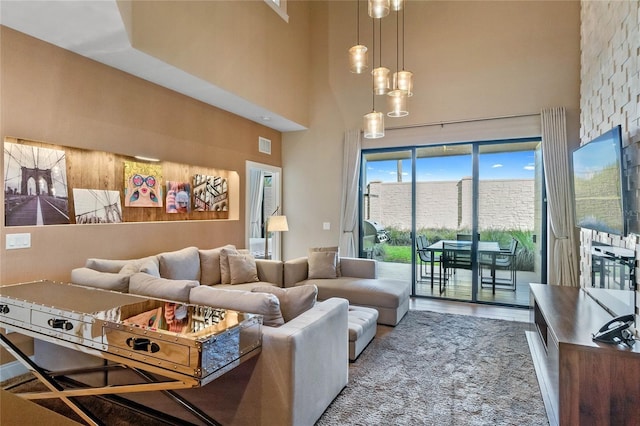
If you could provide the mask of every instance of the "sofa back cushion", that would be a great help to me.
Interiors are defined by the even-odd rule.
[[[226,246],[209,249],[199,250],[201,276],[200,277],[200,283],[203,285],[221,284],[221,259],[220,261],[221,250],[224,248],[235,250],[235,245],[226,245]]]
[[[128,292],[129,284],[129,275],[109,272],[102,272],[85,267],[73,269],[71,272],[71,282],[77,284],[108,290],[123,292]]]
[[[131,260],[116,260],[93,258],[89,258],[85,263],[85,267],[101,272],[117,273]]]
[[[128,260],[120,270],[119,274],[132,275],[138,272],[147,272],[155,276],[159,276],[159,268],[158,257],[154,255],[138,259]]]
[[[189,299],[189,303],[199,305],[235,310],[241,312],[253,313],[263,315],[263,325],[275,327],[285,324],[280,308],[280,303],[277,297],[273,294],[261,293],[254,293],[246,291],[236,290],[221,289],[205,286],[200,286],[191,290]]]
[[[180,280],[160,278],[141,272],[132,275],[129,280],[129,293],[167,300],[183,302],[188,302],[190,291],[194,288],[199,286],[199,282],[194,280]]]
[[[339,277],[342,275],[341,272],[340,255],[338,246],[329,246],[325,247],[319,247],[309,248],[308,251],[308,255],[315,252],[334,252],[336,257],[336,276]]]
[[[197,247],[188,247],[183,249],[175,251],[162,253],[158,255],[160,276],[164,278],[178,280],[191,280],[200,281],[200,259],[199,252]]]
[[[310,309],[315,305],[317,298],[318,290],[315,285],[302,285],[297,287],[283,288],[272,286],[261,286],[253,288],[252,292],[272,294],[278,298],[280,305],[280,309],[285,322],[288,322],[304,312]]]

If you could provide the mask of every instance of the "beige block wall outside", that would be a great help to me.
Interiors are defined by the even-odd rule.
[[[535,182],[531,179],[513,180],[482,180],[479,189],[479,229],[527,230],[534,230]],[[442,228],[456,230],[471,229],[470,219],[472,215],[472,196],[470,178],[459,181],[427,182],[416,182],[416,229],[429,228],[437,229]],[[411,182],[390,183],[372,182],[369,186],[369,205],[365,199],[365,210],[369,209],[365,217],[376,221],[385,227],[391,227],[403,230],[411,230],[411,222],[412,186]]]
[[[636,232],[624,237],[582,229],[581,234],[581,286],[591,286],[591,242],[595,241],[636,250],[636,324],[640,324],[640,290],[638,283],[640,273],[640,91],[640,3],[636,1],[582,1],[581,6],[581,106],[580,129],[581,143],[585,143],[617,125],[622,125],[623,153],[627,174],[625,183],[628,189],[631,229]]]

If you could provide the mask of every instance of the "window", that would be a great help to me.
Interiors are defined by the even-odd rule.
[[[278,15],[288,23],[289,18],[287,12],[287,0],[265,0],[266,3],[274,10],[278,13]]]

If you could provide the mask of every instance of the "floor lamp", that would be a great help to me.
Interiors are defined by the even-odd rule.
[[[287,221],[286,216],[282,215],[272,216],[268,217],[265,226],[265,259],[270,259],[271,257],[268,250],[269,232],[281,232],[288,231],[288,225]]]

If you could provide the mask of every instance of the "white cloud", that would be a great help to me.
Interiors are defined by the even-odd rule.
[[[495,164],[491,167],[494,168],[499,168],[503,167],[503,165],[499,163]]]
[[[524,170],[528,170],[531,171],[535,170],[535,165],[534,163],[530,163],[525,166],[524,165]]]

